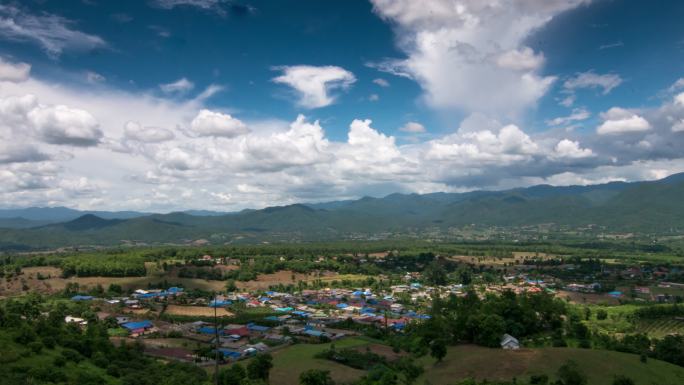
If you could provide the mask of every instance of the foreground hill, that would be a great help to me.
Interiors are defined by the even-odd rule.
[[[641,363],[638,355],[612,351],[569,348],[555,348],[523,349],[516,351],[493,349],[469,345],[450,347],[448,353],[443,362],[437,364],[431,359],[426,359],[425,373],[416,383],[426,381],[432,384],[451,384],[457,379],[470,378],[496,380],[509,380],[513,377],[526,380],[532,375],[546,374],[553,380],[559,367],[569,360],[575,361],[581,370],[586,374],[591,385],[611,385],[615,375],[623,375],[633,379],[636,385],[672,385],[684,383],[684,368],[666,362],[650,359],[645,363]]]
[[[426,356],[418,360],[425,370],[423,375],[414,382],[418,384],[448,385],[470,377],[479,380],[509,380],[516,378],[523,382],[527,381],[531,375],[546,374],[553,382],[559,367],[569,360],[575,361],[581,370],[586,374],[591,385],[611,385],[615,374],[624,375],[634,380],[636,385],[674,385],[684,383],[684,368],[666,362],[650,359],[645,363],[641,363],[639,355],[602,350],[567,348],[546,348],[524,349],[516,351],[486,348],[473,345],[460,345],[449,348],[447,355],[441,363],[435,363],[434,359]],[[362,377],[366,372],[323,359],[315,358],[315,354],[328,348],[329,344],[299,344],[273,352],[274,362],[271,377],[280,379],[279,385],[297,385],[300,372],[313,368],[330,371],[333,379],[340,383],[347,383]],[[336,348],[356,348],[361,350],[378,345],[362,337],[354,337],[335,342]]]
[[[33,227],[20,219],[7,219],[0,224],[16,222],[15,228],[0,228],[0,249],[23,249],[78,245],[116,245],[124,242],[153,243],[178,243],[200,239],[219,244],[240,239],[282,241],[343,239],[385,233],[404,234],[436,229],[441,231],[473,225],[488,227],[513,227],[549,224],[573,228],[593,225],[617,232],[666,233],[681,233],[684,229],[684,174],[678,174],[654,182],[614,183],[591,186],[554,187],[545,185],[497,192],[479,191],[466,193],[394,194],[381,198],[366,197],[358,200],[311,204],[299,204],[226,214],[207,212],[157,214],[92,212],[66,221]],[[43,216],[35,209],[28,209],[34,220],[52,220]],[[18,209],[5,214],[18,215]]]

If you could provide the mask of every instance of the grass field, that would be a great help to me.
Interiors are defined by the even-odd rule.
[[[464,378],[489,379],[510,379],[514,377],[527,380],[532,374],[546,374],[553,379],[558,368],[568,360],[574,360],[587,375],[591,385],[610,385],[615,374],[626,375],[634,380],[637,385],[675,385],[684,383],[684,368],[657,360],[650,360],[646,363],[641,363],[638,355],[610,351],[566,348],[522,349],[518,351],[508,351],[500,349],[492,349],[470,345],[463,345],[449,348],[448,354],[442,363],[435,363],[434,359],[427,357],[422,359],[426,372],[416,383],[422,384],[426,381],[434,385],[447,385]]]
[[[147,262],[145,265],[148,272],[147,276],[139,277],[72,277],[65,279],[61,277],[61,269],[53,267],[29,267],[22,270],[23,274],[10,280],[0,278],[0,297],[16,295],[20,295],[26,292],[26,288],[30,291],[42,293],[55,293],[64,289],[68,283],[77,283],[84,289],[90,288],[100,285],[105,289],[111,284],[119,285],[125,290],[131,289],[146,288],[151,284],[156,285],[165,281],[173,285],[180,285],[187,289],[198,289],[208,291],[221,291],[225,289],[226,282],[191,278],[181,278],[158,269],[155,263]],[[280,284],[295,284],[299,280],[310,282],[316,280],[329,283],[335,280],[339,281],[344,280],[356,281],[365,279],[366,275],[346,274],[341,275],[333,272],[327,272],[320,275],[312,274],[301,274],[288,271],[281,271],[276,273],[259,275],[256,280],[244,282],[236,282],[238,287],[245,290],[266,289],[270,286]],[[38,279],[39,272],[42,277],[48,279]]]
[[[341,385],[352,382],[365,374],[365,371],[351,368],[331,361],[313,358],[318,353],[331,347],[329,342],[325,344],[299,344],[290,346],[272,353],[274,366],[270,373],[270,382],[279,385],[299,385],[299,376],[304,370],[313,369],[329,370],[333,379],[337,385]],[[337,348],[349,348],[365,346],[373,343],[371,340],[360,337],[352,337],[333,342]],[[247,365],[249,361],[241,361],[241,364]]]

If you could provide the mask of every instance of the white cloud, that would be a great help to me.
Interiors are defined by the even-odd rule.
[[[593,89],[600,88],[603,94],[605,95],[609,93],[615,88],[621,84],[623,80],[618,74],[597,74],[592,71],[586,71],[588,72],[579,73],[565,81],[563,85],[566,90],[573,91],[579,89],[588,88]]]
[[[190,125],[190,130],[195,134],[201,136],[227,137],[229,138],[247,134],[249,130],[246,124],[230,115],[212,111],[203,108],[192,121]]]
[[[368,100],[373,102],[378,101],[379,101],[380,98],[378,94],[371,94],[368,98]]]
[[[546,121],[546,124],[554,126],[565,125],[573,122],[580,121],[588,119],[592,115],[589,111],[583,108],[575,108],[569,116],[559,117]]]
[[[591,157],[596,156],[591,149],[581,148],[579,142],[566,139],[562,139],[564,140],[559,141],[555,147],[555,156],[559,158],[570,158],[574,159]]]
[[[21,62],[13,63],[7,61],[0,56],[0,82],[6,81],[13,82],[22,82],[28,79],[31,69],[31,65]]]
[[[377,79],[373,79],[373,83],[381,87],[389,87],[390,85],[390,84],[386,79],[380,78],[375,78]]]
[[[298,104],[305,108],[318,108],[327,106],[334,103],[336,97],[330,94],[331,91],[338,89],[348,89],[356,80],[355,76],[350,72],[340,67],[334,66],[319,66],[298,65],[296,66],[286,66],[276,68],[282,71],[282,75],[272,79],[276,83],[285,84],[293,88],[299,95],[299,99]]]
[[[72,108],[62,105],[46,106],[38,105],[28,112],[27,116],[28,120],[38,131],[40,135],[47,143],[63,145],[84,146],[92,146],[97,144],[101,138],[102,134],[97,121],[90,113],[84,110]]]
[[[140,142],[153,143],[167,141],[173,139],[175,136],[171,130],[158,127],[144,127],[137,122],[129,121],[124,126],[124,138]]]
[[[675,96],[674,101],[675,104],[680,106],[684,107],[684,91],[683,93],[679,93],[679,94]]]
[[[647,120],[633,112],[619,107],[614,107],[601,114],[601,116],[605,121],[597,128],[597,133],[600,135],[605,135],[629,133],[641,132],[651,130],[651,125]]]
[[[188,80],[187,78],[183,77],[174,82],[163,84],[159,86],[162,91],[166,93],[184,93],[189,91],[194,88],[194,83]]]
[[[421,124],[420,123],[411,121],[412,122],[408,122],[403,126],[399,128],[400,131],[410,133],[422,133],[426,132],[426,128]]]
[[[668,89],[668,91],[673,93],[678,91],[682,89],[684,89],[684,78],[678,78]]]
[[[36,162],[44,161],[49,159],[49,156],[42,152],[34,145],[23,143],[12,143],[3,141],[0,145],[0,164],[13,163]]]
[[[679,119],[671,128],[672,132],[684,132],[684,119]]]
[[[477,0],[434,0],[417,2],[412,0],[372,0],[374,10],[380,17],[391,22],[395,28],[399,46],[407,55],[406,59],[391,59],[374,65],[379,69],[393,74],[412,78],[420,84],[425,93],[425,99],[430,106],[441,109],[457,108],[470,112],[482,112],[498,117],[517,116],[525,109],[536,104],[537,100],[546,93],[555,78],[551,76],[541,76],[538,72],[543,62],[543,55],[524,45],[526,40],[555,16],[580,4],[583,0],[539,0],[514,1],[509,4],[490,3]]]
[[[521,71],[532,71],[537,70],[543,66],[545,60],[543,54],[535,54],[531,48],[527,47],[523,47],[521,50],[515,49],[505,52],[498,56],[496,63],[499,67],[509,69]]]
[[[462,166],[493,165],[509,165],[513,163],[525,163],[532,160],[533,156],[539,152],[539,145],[515,125],[508,125],[500,128],[498,132],[487,129],[478,131],[470,131],[460,130],[454,135],[429,142],[429,147],[426,153],[427,159],[443,160],[451,160]]]
[[[97,144],[102,136],[97,120],[87,111],[62,105],[50,105],[40,104],[34,95],[26,95],[21,97],[11,96],[4,98],[0,98],[0,115],[4,124],[8,125],[14,136],[26,136],[30,131],[34,131],[39,139],[51,144],[81,146],[92,146]]]
[[[153,0],[154,3],[161,8],[168,9],[172,9],[176,7],[183,6],[197,7],[198,8],[208,10],[220,10],[219,5],[226,1],[222,0]]]
[[[28,41],[40,45],[49,56],[55,58],[61,55],[63,51],[69,49],[80,50],[106,47],[106,42],[98,36],[85,33],[72,28],[75,22],[60,16],[48,13],[37,15],[32,14],[18,7],[10,5],[0,5],[0,37],[10,40],[19,41]]]

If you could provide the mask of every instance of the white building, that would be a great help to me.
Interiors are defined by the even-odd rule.
[[[520,348],[520,344],[518,340],[514,337],[508,334],[504,334],[501,340],[500,344],[503,349],[507,349],[516,350]]]

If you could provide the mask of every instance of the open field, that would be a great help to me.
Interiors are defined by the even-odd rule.
[[[548,260],[557,258],[560,255],[532,252],[512,252],[512,256],[479,256],[457,255],[447,257],[447,259],[455,262],[466,263],[485,266],[499,267],[522,264],[525,260],[530,259]]]
[[[111,284],[119,285],[125,290],[131,289],[146,288],[150,285],[158,285],[165,281],[174,285],[180,285],[187,289],[198,289],[208,291],[221,291],[225,289],[226,281],[219,281],[191,278],[180,278],[157,269],[155,263],[147,263],[148,275],[141,277],[77,277],[61,278],[62,270],[55,267],[29,267],[22,270],[23,274],[8,280],[4,278],[0,279],[0,297],[4,296],[19,295],[27,291],[43,293],[55,293],[64,289],[70,283],[78,283],[80,287],[87,289],[100,285],[105,289]],[[334,272],[326,272],[319,274],[302,274],[289,271],[282,271],[272,274],[259,274],[256,280],[244,282],[236,282],[237,287],[244,290],[266,289],[270,286],[281,284],[295,284],[300,280],[310,282],[316,280],[327,282],[346,280],[356,281],[366,279],[365,275],[349,274],[340,275]],[[44,279],[38,279],[39,274]]]
[[[546,374],[553,379],[558,368],[568,360],[574,360],[589,378],[589,383],[593,385],[610,385],[615,374],[625,375],[633,379],[637,385],[674,385],[684,383],[684,369],[675,365],[660,361],[649,359],[647,363],[641,363],[638,355],[610,351],[567,348],[522,349],[518,351],[510,351],[499,349],[492,349],[470,345],[462,345],[449,348],[447,357],[440,363],[435,363],[434,359],[426,357],[422,359],[425,366],[425,374],[416,383],[428,382],[435,385],[447,385],[464,378],[489,379],[510,379],[514,377],[527,379],[532,374]]]
[[[170,305],[165,309],[165,314],[181,316],[204,317],[213,317],[215,310],[218,317],[230,317],[235,315],[224,308],[216,308],[216,309],[206,306],[188,306],[174,305]]]
[[[364,275],[350,274],[341,275],[334,272],[324,272],[320,274],[310,274],[296,273],[288,270],[285,270],[270,274],[259,274],[256,280],[235,283],[241,289],[251,290],[258,289],[266,289],[270,286],[281,284],[285,285],[290,284],[295,284],[299,281],[308,281],[320,280],[323,282],[330,282],[336,280],[361,280],[367,278]]]

